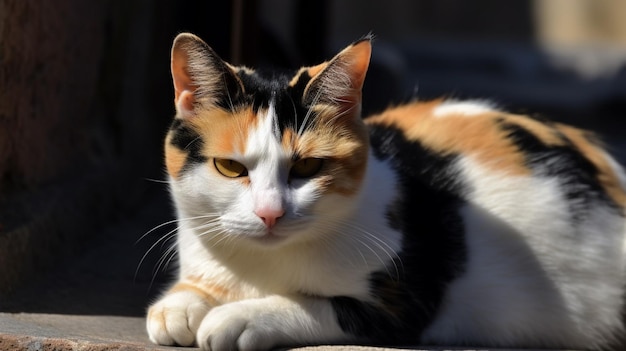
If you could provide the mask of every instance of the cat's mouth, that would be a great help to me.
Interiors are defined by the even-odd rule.
[[[278,235],[272,231],[268,229],[263,235],[259,236],[255,236],[254,235],[253,240],[259,243],[266,245],[275,245],[284,241],[288,237]]]

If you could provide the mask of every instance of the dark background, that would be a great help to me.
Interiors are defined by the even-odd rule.
[[[626,159],[624,128],[626,124],[626,50],[625,3],[618,1],[508,1],[398,0],[376,1],[283,0],[233,1],[0,0],[0,311],[130,315],[141,315],[172,267],[172,224],[149,230],[172,219],[162,162],[162,140],[174,114],[169,62],[170,44],[177,33],[190,30],[201,37],[229,62],[251,66],[296,68],[304,64],[315,64],[332,57],[337,50],[371,31],[377,36],[364,94],[364,113],[376,112],[388,105],[416,96],[425,99],[441,96],[488,99],[514,111],[543,115],[599,131],[622,162]]]

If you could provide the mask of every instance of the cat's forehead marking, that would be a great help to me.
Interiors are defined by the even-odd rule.
[[[245,155],[254,158],[268,158],[273,159],[285,157],[284,153],[281,146],[281,137],[274,101],[270,99],[268,108],[259,110],[256,114],[256,119],[254,124],[250,126],[250,130],[246,141],[247,145]]]
[[[312,80],[306,70],[302,69],[296,72],[276,72],[270,73],[258,71],[251,72],[243,71],[238,72],[247,94],[248,104],[252,106],[255,110],[267,109],[271,102],[273,106],[275,119],[275,123],[278,128],[279,133],[284,133],[288,129],[299,130],[305,122],[305,118],[309,107],[303,105],[303,97],[307,84]],[[305,124],[305,128],[310,126]]]
[[[276,112],[275,104],[275,100],[271,99],[269,102],[269,105],[267,109],[257,114],[258,121],[257,122],[257,130],[256,134],[261,139],[258,141],[263,142],[264,140],[267,147],[273,146],[277,143],[280,138],[280,131],[278,125],[278,120]]]

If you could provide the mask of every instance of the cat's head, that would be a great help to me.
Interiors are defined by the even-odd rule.
[[[333,224],[351,211],[359,192],[366,168],[368,149],[368,136],[360,117],[361,91],[371,53],[370,37],[351,44],[329,61],[288,74],[265,75],[247,68],[234,66],[224,61],[201,39],[191,34],[184,33],[177,36],[172,47],[171,67],[175,91],[176,116],[165,142],[166,164],[172,191],[182,222],[187,220],[208,243],[242,241],[259,245],[270,245],[310,239],[329,231]]]

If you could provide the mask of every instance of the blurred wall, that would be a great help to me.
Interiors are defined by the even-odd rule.
[[[582,45],[597,44],[626,47],[626,2],[619,0],[533,0],[533,13],[537,30],[537,40],[541,43],[547,45]]]
[[[25,0],[0,0],[0,293],[8,292],[18,283],[28,280],[33,272],[45,271],[61,260],[72,255],[105,226],[121,216],[140,201],[145,193],[144,177],[159,178],[160,145],[166,122],[172,114],[171,101],[160,98],[168,91],[167,78],[168,50],[158,50],[155,41],[157,8],[150,5],[151,1],[136,0],[124,2],[67,0],[49,1]],[[153,91],[155,81],[160,88]]]

